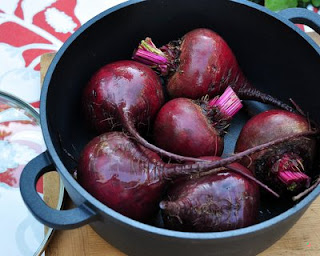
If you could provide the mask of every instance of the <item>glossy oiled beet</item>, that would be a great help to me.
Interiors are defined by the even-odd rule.
[[[223,231],[241,228],[257,223],[258,212],[260,199],[258,185],[245,177],[226,168],[226,169],[218,173],[206,175],[202,177],[196,177],[189,179],[182,179],[172,185],[168,192],[166,200],[159,203],[162,211],[165,227],[176,230],[202,232]],[[241,170],[249,175],[252,175],[250,171],[239,164],[235,163],[230,165],[234,168]],[[219,159],[211,157],[206,159],[215,160]]]
[[[79,160],[77,176],[79,183],[90,193],[101,202],[120,213],[133,219],[145,222],[149,220],[158,210],[158,204],[161,199],[165,186],[165,182],[162,178],[162,176],[158,174],[154,163],[162,160],[158,156],[158,155],[149,150],[138,145],[128,138],[124,133],[116,132],[103,134],[93,139],[84,149]],[[144,163],[148,165],[149,169],[143,167]]]
[[[214,125],[201,107],[190,99],[182,98],[178,98],[170,101],[163,106],[156,117],[154,124],[154,130],[153,132],[155,144],[161,148],[180,155],[196,157],[205,156],[221,156],[224,146],[224,141],[222,136],[220,136],[220,132]]]
[[[230,85],[234,90],[238,90],[241,87],[247,87],[249,85],[238,65],[236,58],[227,44],[218,34],[208,29],[196,29],[189,32],[183,37],[180,47],[179,64],[178,69],[168,80],[167,89],[171,97],[185,97],[195,99],[197,99],[207,94],[212,97],[221,93]]]
[[[232,118],[242,107],[241,101],[229,86],[222,95],[210,100],[206,97],[196,101],[184,98],[176,98],[166,103],[160,110],[154,122],[154,132],[153,134],[156,145],[166,150],[180,155],[196,157],[205,156],[219,156],[223,153],[224,143],[223,137],[230,124]]]
[[[132,122],[135,127],[141,127],[149,125],[164,102],[164,98],[161,84],[159,79],[155,73],[147,66],[137,62],[124,60],[108,64],[99,69],[93,76],[85,88],[83,94],[83,104],[87,121],[100,133],[111,131],[116,129],[127,128],[127,121]]]
[[[257,177],[277,191],[287,191],[296,192],[310,185],[310,179],[307,175],[308,171],[312,165],[315,151],[316,142],[314,138],[306,137],[299,137],[253,154],[250,157],[241,159],[241,163],[246,166],[255,173]],[[309,131],[311,130],[310,122],[304,117],[300,115],[286,111],[280,110],[271,110],[259,114],[250,119],[243,128],[236,143],[235,152],[241,152],[267,142],[283,137]]]

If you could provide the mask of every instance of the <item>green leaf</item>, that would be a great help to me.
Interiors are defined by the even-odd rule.
[[[314,5],[316,7],[320,7],[320,0],[312,0],[311,3],[312,1],[312,5]]]
[[[310,4],[311,4],[311,0],[298,0],[298,7],[302,7],[305,8]]]
[[[298,0],[265,0],[265,7],[273,11],[277,11],[289,8],[297,7],[298,5]]]

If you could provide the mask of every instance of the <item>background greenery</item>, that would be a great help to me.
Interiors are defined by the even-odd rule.
[[[320,7],[320,0],[249,0],[249,1],[257,3],[263,5],[269,9],[273,11],[277,11],[282,10],[287,8],[300,7],[306,7],[310,4],[311,4],[315,7]]]

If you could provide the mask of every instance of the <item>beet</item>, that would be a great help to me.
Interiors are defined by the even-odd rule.
[[[173,184],[168,191],[166,199],[160,203],[164,224],[166,228],[180,231],[199,232],[211,232],[231,230],[245,227],[257,223],[260,195],[258,185],[254,182],[226,168],[222,172],[216,173],[203,176],[199,178],[181,179]],[[230,166],[250,175],[252,175],[249,170],[237,163],[230,164]],[[206,159],[214,161],[218,160],[218,157],[207,157]]]
[[[256,177],[267,184],[276,191],[280,193],[296,193],[309,186],[311,179],[308,175],[308,171],[312,168],[316,144],[316,138],[299,137],[266,149],[241,160],[241,163],[255,173]],[[269,110],[261,113],[255,116],[248,121],[243,128],[236,143],[235,152],[241,152],[249,149],[261,144],[283,137],[309,131],[311,130],[310,123],[304,116],[293,113],[283,110]]]
[[[164,177],[157,172],[155,163],[161,161],[158,155],[134,142],[127,137],[124,133],[116,132],[111,132],[100,135],[89,142],[82,152],[79,161],[77,175],[78,182],[91,194],[101,202],[120,213],[133,219],[145,222],[149,220],[158,210],[158,203],[161,199],[166,184],[166,180],[160,178]],[[149,169],[141,168],[143,163],[149,164]]]
[[[177,160],[188,161],[195,161],[195,159],[180,156],[158,148],[146,140],[138,133],[137,129],[140,131],[144,129],[148,129],[150,124],[154,119],[158,111],[164,102],[164,97],[161,83],[159,78],[152,69],[143,64],[133,61],[128,61],[124,60],[111,63],[104,66],[95,73],[83,91],[83,98],[82,102],[86,119],[89,124],[100,134],[105,132],[124,129],[128,131],[137,141],[146,147],[158,153]]]
[[[159,204],[168,184],[172,180],[192,175],[196,176],[202,173],[206,175],[216,173],[220,171],[220,167],[226,166],[234,171],[255,182],[265,189],[277,196],[279,196],[263,184],[247,173],[233,167],[229,164],[257,151],[292,138],[303,135],[314,135],[313,131],[282,138],[256,147],[224,159],[215,161],[201,160],[204,162],[196,162],[193,164],[167,164],[163,162],[157,154],[141,145],[124,133],[118,132],[109,132],[96,137],[87,144],[82,152],[78,163],[77,178],[79,182],[86,190],[103,203],[118,212],[133,219],[144,222],[148,222],[159,209]]]
[[[200,28],[191,31],[184,35],[181,39],[170,42],[159,49],[155,46],[150,38],[143,40],[133,55],[133,59],[146,64],[158,71],[163,76],[167,78],[167,91],[172,98],[182,97],[194,99],[198,99],[208,94],[211,98],[220,94],[230,85],[240,98],[244,100],[256,100],[265,103],[274,105],[292,112],[292,108],[271,96],[263,93],[252,86],[245,77],[239,66],[235,56],[230,48],[223,38],[213,31],[205,28]]]
[[[223,137],[229,125],[233,115],[237,113],[242,106],[240,101],[229,86],[226,91],[220,98],[216,98],[210,101],[206,99],[195,101],[184,98],[176,98],[166,103],[160,110],[155,120],[153,133],[154,141],[157,146],[166,150],[180,155],[193,157],[208,156],[221,156],[224,146],[224,141]]]

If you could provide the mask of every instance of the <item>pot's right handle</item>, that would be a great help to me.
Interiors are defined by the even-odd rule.
[[[97,214],[94,211],[84,204],[69,210],[57,210],[50,207],[43,201],[36,190],[36,183],[43,174],[55,170],[54,166],[46,151],[29,162],[24,168],[20,178],[20,191],[23,199],[28,208],[35,217],[37,219],[44,224],[55,229],[70,229],[79,227],[92,221],[97,218]]]
[[[319,35],[320,33],[320,15],[304,8],[289,8],[283,10],[277,13],[279,14],[285,18],[296,24],[303,24],[308,26],[315,30]]]

